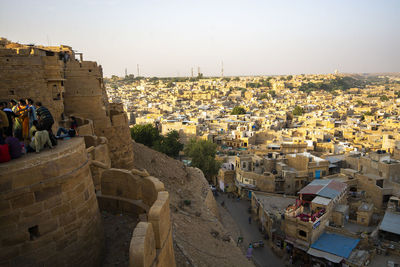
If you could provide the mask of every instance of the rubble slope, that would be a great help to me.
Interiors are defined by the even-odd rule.
[[[134,162],[135,168],[142,169],[146,169],[150,175],[155,176],[163,182],[170,195],[170,205],[173,230],[174,246],[176,261],[178,266],[255,266],[247,260],[218,219],[218,209],[214,198],[210,196],[211,192],[208,184],[202,172],[196,168],[187,167],[181,162],[149,148],[141,144],[134,143]]]

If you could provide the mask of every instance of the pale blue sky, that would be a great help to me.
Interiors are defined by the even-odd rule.
[[[122,75],[126,66],[129,73],[136,74],[136,64],[140,65],[141,75],[150,76],[188,76],[192,66],[197,73],[197,66],[201,66],[201,71],[207,76],[220,74],[222,60],[224,61],[225,75],[253,75],[319,73],[329,73],[337,69],[341,72],[400,72],[400,0],[280,0],[272,1],[196,0],[150,0],[134,1],[112,0],[87,1],[81,0],[60,1],[22,0],[0,0],[0,36],[23,43],[48,44],[55,45],[66,44],[83,53],[85,59],[98,61],[103,67],[105,75],[117,74]]]

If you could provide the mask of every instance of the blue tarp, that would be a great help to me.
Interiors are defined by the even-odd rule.
[[[361,239],[357,239],[335,234],[323,233],[319,238],[319,239],[312,244],[310,247],[316,249],[336,255],[344,258],[348,258],[353,250],[357,245]]]

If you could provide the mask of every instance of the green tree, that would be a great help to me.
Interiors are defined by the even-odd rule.
[[[258,98],[259,100],[268,99],[268,95],[265,93],[261,93],[263,94],[260,94]]]
[[[145,145],[149,147],[152,147],[154,143],[160,139],[160,136],[157,128],[156,128],[151,124],[146,124],[142,125],[140,124],[136,124],[130,129],[131,131],[131,137],[137,142]]]
[[[269,89],[268,94],[270,94],[272,98],[276,97],[276,91],[274,90],[270,90]]]
[[[295,106],[295,108],[294,108],[292,113],[293,113],[294,116],[300,116],[304,113],[304,109],[303,108],[299,106]]]
[[[246,112],[246,111],[243,107],[239,106],[235,106],[237,107],[234,107],[231,113],[231,115],[238,115],[245,114]]]
[[[166,86],[167,88],[171,88],[175,87],[175,83],[171,81],[169,82],[168,82]]]
[[[389,100],[389,99],[386,95],[382,95],[381,97],[380,95],[380,100],[384,102]]]
[[[209,141],[205,140],[199,140],[191,139],[184,149],[185,155],[191,158],[191,165],[198,168],[203,171],[206,178],[210,181],[217,174],[219,169],[222,164],[215,159],[217,145]]]
[[[184,146],[183,144],[179,142],[179,133],[175,130],[174,130],[170,132],[165,136],[160,136],[160,139],[155,142],[153,148],[158,151],[163,153],[171,157],[178,157],[180,151],[182,151]]]

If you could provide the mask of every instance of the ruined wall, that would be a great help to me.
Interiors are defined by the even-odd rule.
[[[0,165],[0,225],[2,229],[0,247],[0,266],[98,266],[101,261],[101,253],[103,246],[103,232],[102,225],[83,138],[75,138],[65,142],[60,142],[57,148],[26,156]]]

